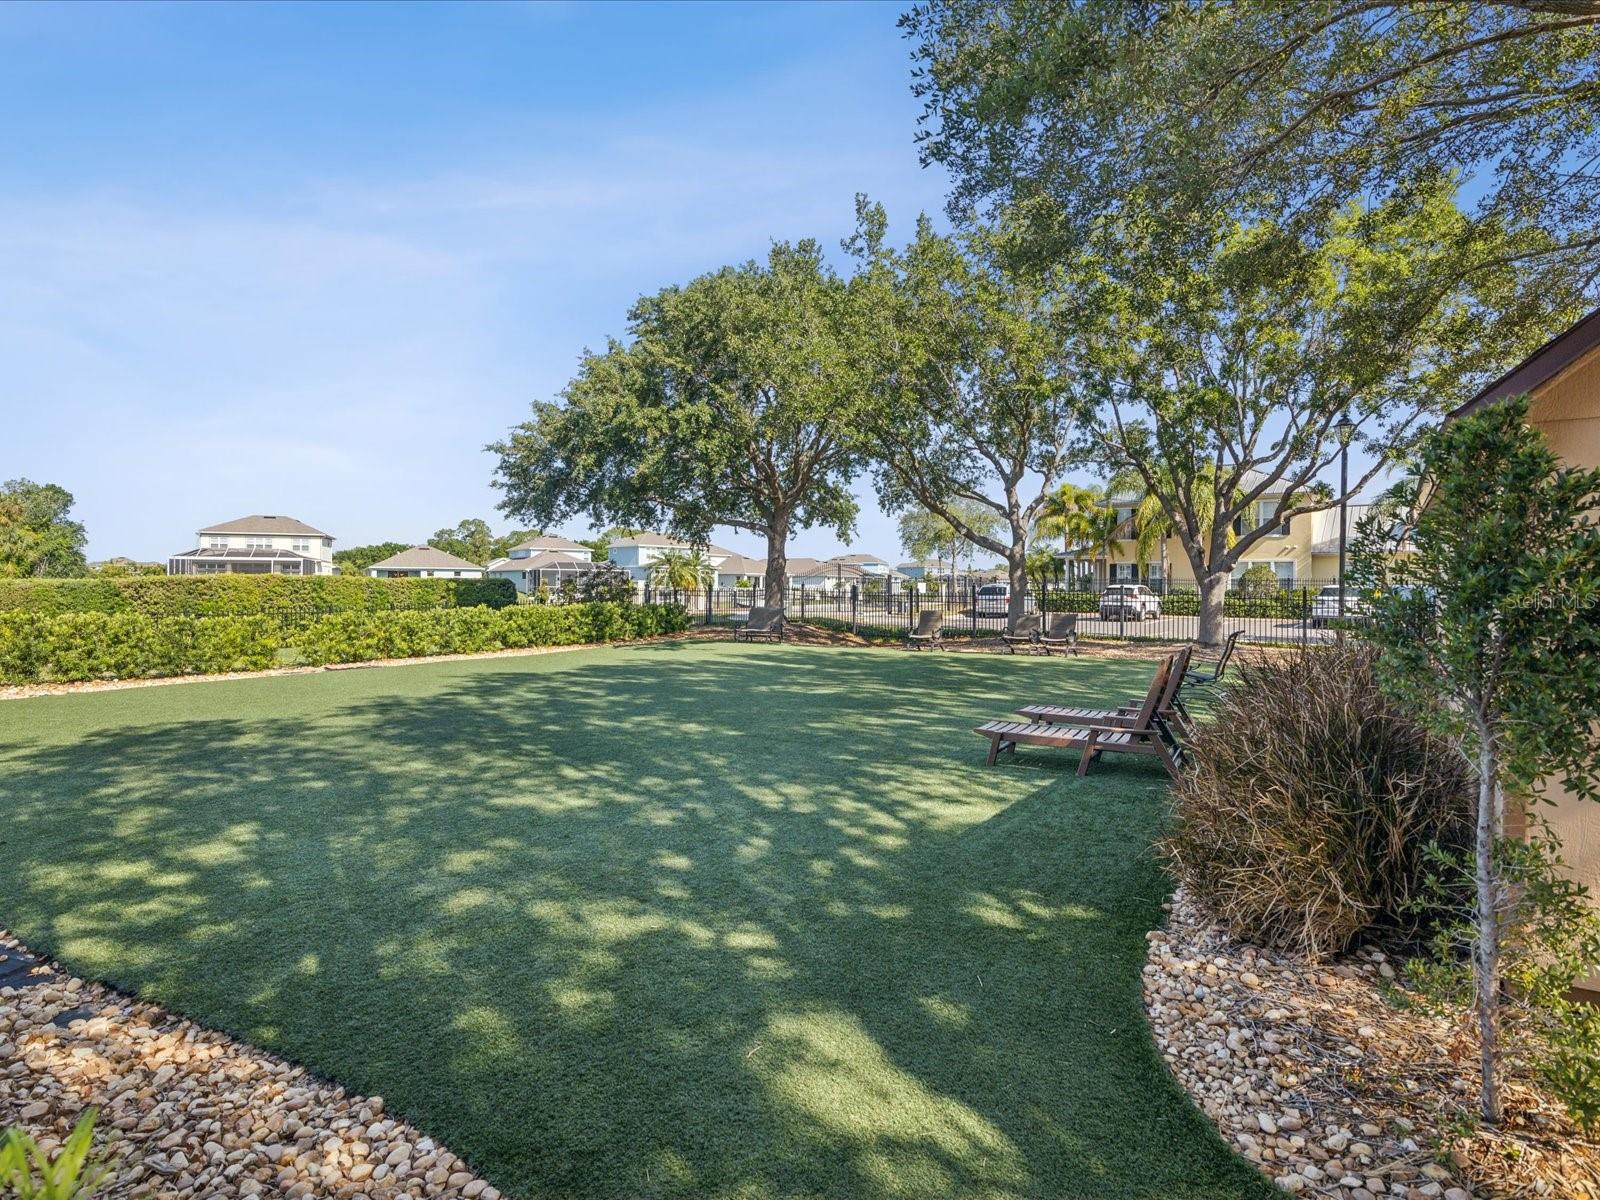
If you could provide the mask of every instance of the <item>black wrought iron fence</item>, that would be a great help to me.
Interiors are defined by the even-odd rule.
[[[942,612],[946,636],[995,637],[1010,627],[1010,593],[1007,585],[974,581],[905,583],[894,580],[859,579],[829,587],[790,587],[784,609],[791,620],[873,636],[903,636],[925,609]],[[1079,637],[1127,640],[1193,641],[1200,632],[1201,596],[1192,585],[1115,582],[1028,589],[1022,606],[1025,614],[1077,613]],[[1218,639],[1238,630],[1246,642],[1303,643],[1332,639],[1341,625],[1358,625],[1361,618],[1359,599],[1346,592],[1344,616],[1340,616],[1337,585],[1332,581],[1300,579],[1264,586],[1256,581],[1231,586],[1224,597]],[[750,609],[767,603],[763,590],[759,587],[678,592],[655,591],[648,598],[677,600],[704,624],[734,624],[747,619]]]

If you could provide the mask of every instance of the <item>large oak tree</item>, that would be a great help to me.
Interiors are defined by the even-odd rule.
[[[864,396],[866,353],[854,290],[828,267],[814,241],[774,245],[766,260],[725,268],[639,300],[629,315],[629,338],[587,355],[558,402],[535,402],[533,417],[491,448],[500,457],[494,485],[504,490],[503,511],[546,528],[581,514],[596,524],[659,527],[701,545],[717,525],[747,530],[767,539],[766,600],[781,607],[787,591],[787,539],[797,530],[823,525],[848,538],[858,509],[848,484],[859,463],[858,416]]]

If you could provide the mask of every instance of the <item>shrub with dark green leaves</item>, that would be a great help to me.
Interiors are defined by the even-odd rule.
[[[310,622],[291,637],[306,662],[320,664],[561,645],[574,645],[640,638],[682,631],[688,627],[688,614],[681,606],[656,604],[583,603],[564,605],[523,605],[505,609],[447,609],[423,611],[331,614]]]
[[[361,576],[212,575],[69,579],[0,579],[0,610],[57,614],[75,612],[125,612],[157,617],[182,616],[229,616],[284,613],[486,606],[502,607],[516,603],[515,586],[507,579],[468,580],[425,578],[378,579]]]
[[[1432,871],[1427,851],[1431,843],[1455,852],[1471,841],[1474,780],[1469,766],[1454,745],[1428,731],[1411,713],[1378,690],[1370,648],[1354,643],[1244,661],[1228,691],[1192,739],[1193,765],[1175,786],[1175,821],[1162,847],[1187,890],[1240,938],[1317,955],[1336,953],[1375,933],[1410,933],[1431,917],[1417,902],[1426,892]]]
[[[688,627],[688,615],[681,606],[596,603],[553,606],[484,607],[329,613],[290,625],[269,616],[179,617],[155,618],[135,613],[0,613],[0,682],[24,683],[143,678],[265,669],[284,664],[282,651],[293,651],[298,661],[315,665],[623,640],[680,632]]]
[[[141,614],[88,612],[51,615],[23,612],[0,614],[0,681],[12,683],[65,682],[261,670],[279,665],[279,624],[264,616],[152,618]]]

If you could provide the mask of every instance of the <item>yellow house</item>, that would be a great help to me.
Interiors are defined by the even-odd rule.
[[[1264,525],[1270,531],[1245,552],[1232,572],[1236,579],[1255,566],[1268,565],[1283,586],[1317,587],[1338,582],[1338,541],[1339,511],[1336,507],[1316,512],[1299,514],[1284,522],[1277,519],[1283,491],[1266,493],[1234,527],[1237,535]],[[1091,564],[1087,555],[1073,555],[1100,580],[1165,584],[1177,589],[1196,587],[1194,572],[1178,538],[1168,538],[1164,556],[1158,550],[1144,566],[1139,565],[1133,530],[1133,514],[1141,499],[1136,494],[1111,497],[1107,503],[1117,511],[1122,536],[1108,564],[1102,559]],[[1347,539],[1353,541],[1359,521],[1371,506],[1351,503],[1347,507]],[[1242,485],[1247,491],[1261,481],[1247,475]]]
[[[1570,465],[1585,468],[1600,467],[1600,312],[1599,308],[1528,357],[1522,363],[1449,415],[1454,419],[1499,399],[1526,393],[1529,398],[1527,422],[1545,435],[1548,445]],[[1574,875],[1600,896],[1600,804],[1582,801],[1556,787],[1557,805],[1546,813],[1563,844],[1563,853]],[[1572,665],[1577,669],[1600,670],[1600,664]],[[1590,980],[1592,988],[1600,989],[1600,980]]]

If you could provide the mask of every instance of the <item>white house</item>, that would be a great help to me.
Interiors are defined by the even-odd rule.
[[[838,556],[825,560],[806,558],[792,558],[788,563],[790,586],[808,589],[846,589],[853,584],[863,586],[880,581],[898,586],[907,582],[907,577],[892,567],[884,560],[873,555],[852,554]]]
[[[626,571],[635,581],[648,582],[650,575],[650,567],[664,551],[673,550],[687,553],[699,550],[713,569],[719,569],[723,563],[737,556],[731,551],[714,546],[696,547],[685,541],[660,533],[644,533],[639,535],[617,538],[610,543],[608,553],[609,561]]]
[[[565,580],[596,569],[591,548],[574,541],[554,534],[538,534],[530,537],[511,549],[505,558],[497,559],[487,565],[485,572],[490,578],[509,578],[520,593],[536,594],[542,585],[554,590]]]
[[[405,577],[479,579],[485,574],[482,567],[432,546],[416,545],[373,564],[366,569],[366,575],[376,578],[401,578]]]
[[[290,516],[256,514],[197,530],[197,548],[171,557],[168,562],[168,574],[180,575],[238,573],[242,574],[327,575],[334,573],[332,555],[333,537]]]

